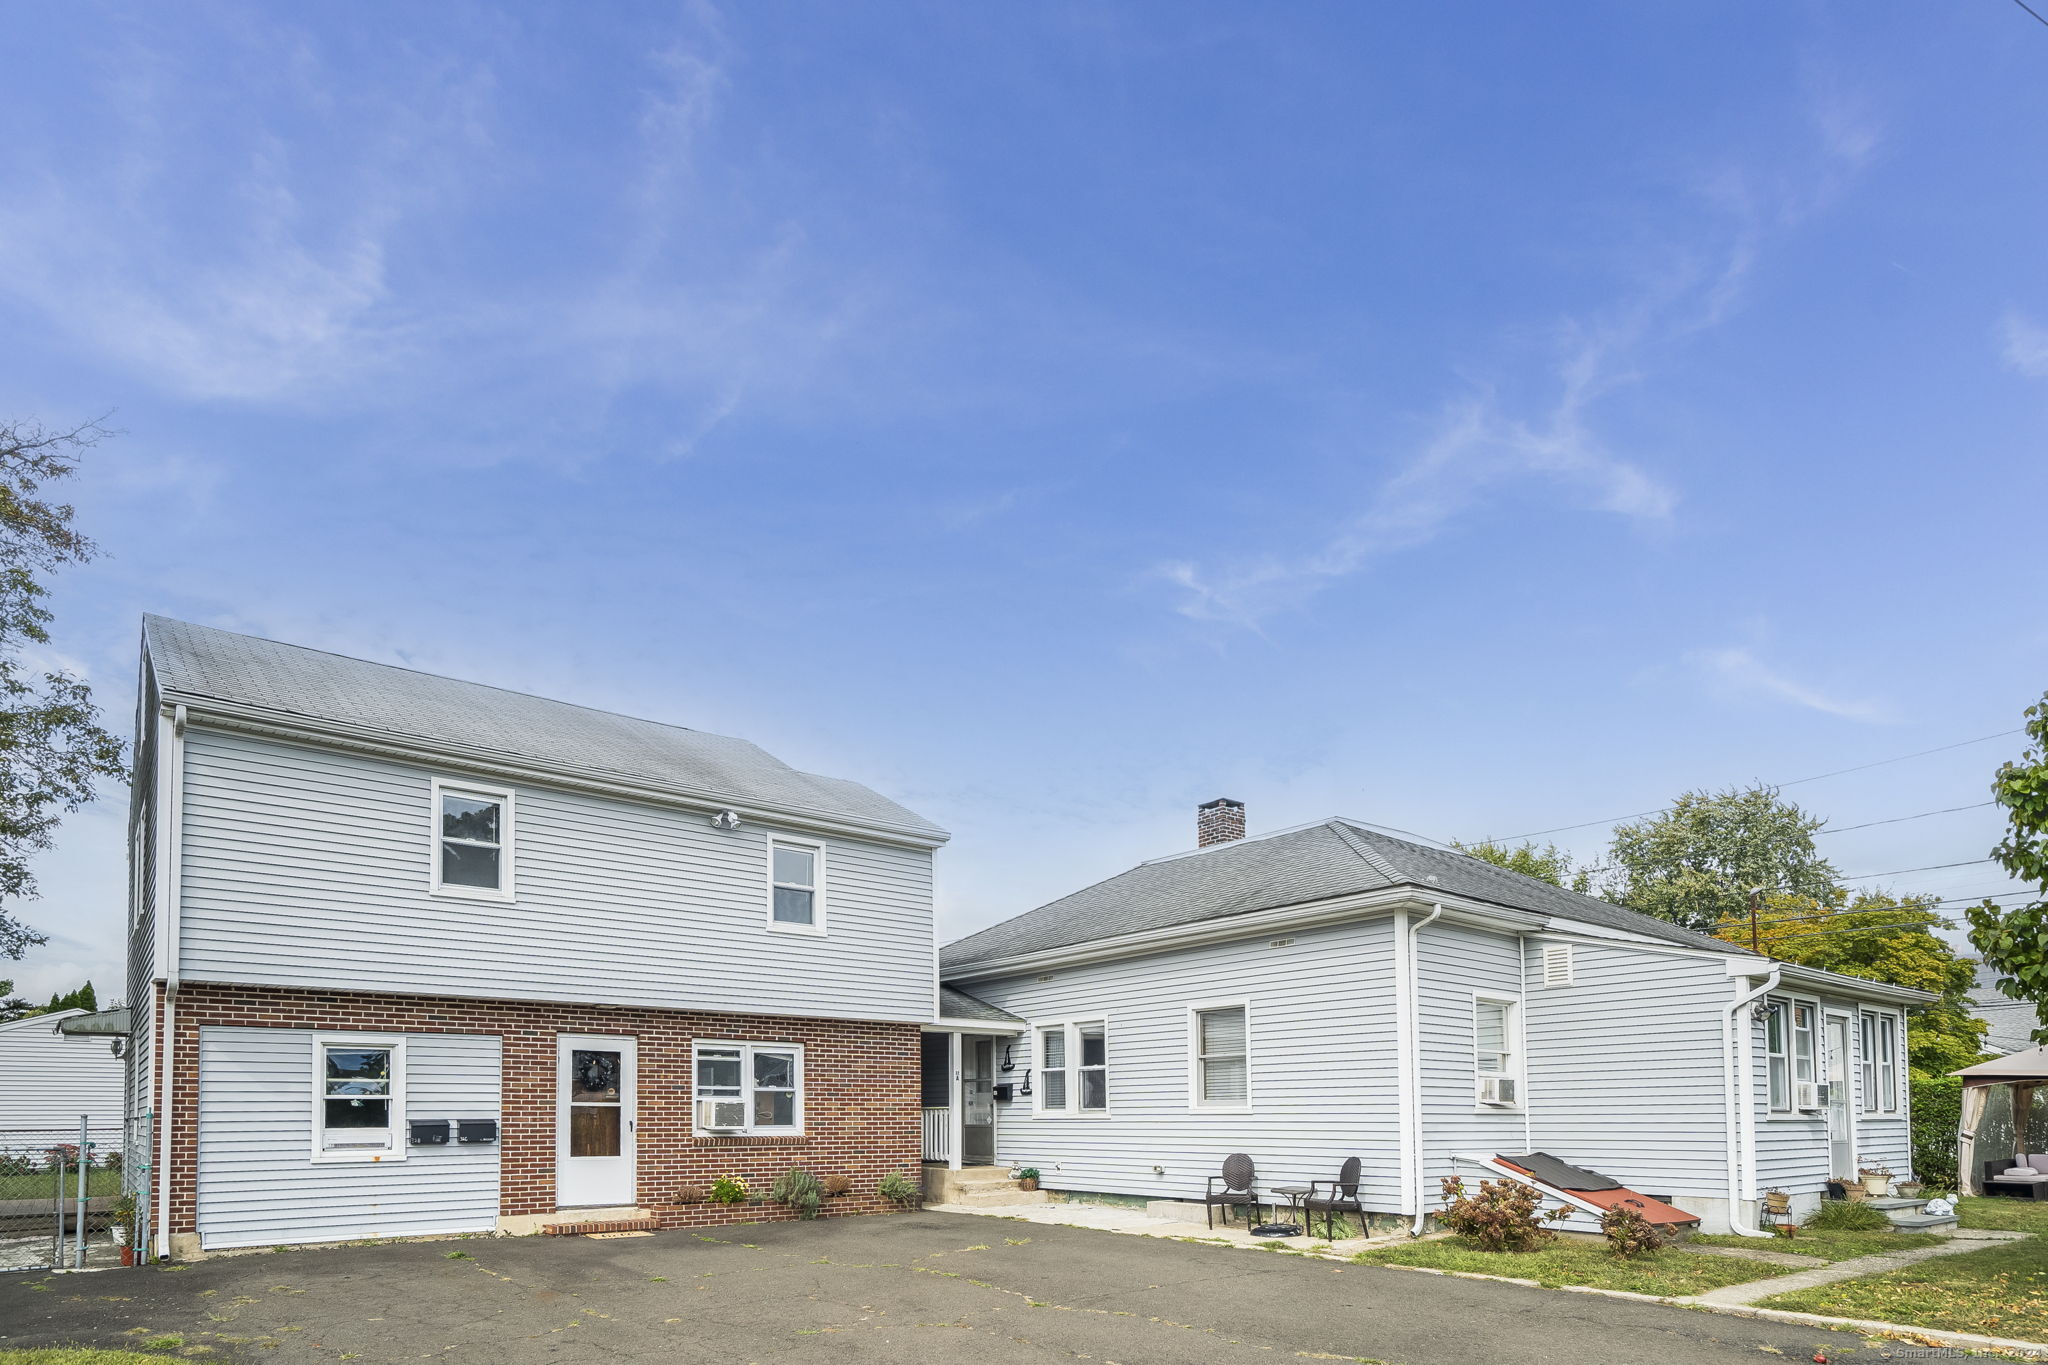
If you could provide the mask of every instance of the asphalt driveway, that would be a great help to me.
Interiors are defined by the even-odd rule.
[[[136,1347],[156,1339],[167,1353],[204,1345],[209,1359],[303,1362],[439,1360],[467,1365],[631,1361],[858,1365],[862,1362],[1103,1362],[1107,1365],[1223,1365],[1291,1359],[1383,1361],[1399,1365],[1668,1365],[1759,1360],[1762,1351],[1797,1360],[1861,1348],[1850,1360],[1880,1359],[1858,1337],[1667,1307],[1296,1257],[961,1215],[920,1213],[611,1239],[530,1237],[361,1246],[224,1257],[180,1268],[63,1276],[0,1275],[0,1350],[67,1343]]]

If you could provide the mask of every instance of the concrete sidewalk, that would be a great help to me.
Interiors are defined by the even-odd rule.
[[[1949,1241],[1941,1245],[1877,1254],[1804,1269],[1779,1277],[1726,1286],[1674,1302],[1713,1306],[1754,1304],[1768,1297],[1841,1281],[1871,1276],[1930,1259],[1977,1250],[2006,1241],[2023,1239],[2030,1234],[1968,1229],[1951,1234]]]

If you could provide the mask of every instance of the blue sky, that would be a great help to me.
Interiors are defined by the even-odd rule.
[[[1210,4],[266,5],[192,5],[3,5],[14,74],[0,101],[0,411],[57,424],[113,412],[75,498],[107,556],[62,584],[59,647],[126,727],[138,615],[145,609],[747,737],[799,766],[867,781],[946,825],[941,924],[949,938],[1191,841],[1194,804],[1230,794],[1264,831],[1341,813],[1442,838],[1514,834],[1659,807],[1684,787],[1803,777],[2009,729],[2048,682],[2039,510],[2048,496],[2047,30],[2011,3]],[[122,821],[113,801],[74,819],[43,864],[49,946],[6,970],[36,992],[117,975]],[[1790,789],[1842,825],[1981,801],[2004,739]],[[1981,809],[1829,837],[1849,873],[1982,858],[1998,823]],[[1891,879],[1894,887],[1966,892],[2005,885],[1984,865]],[[1591,855],[1597,827],[1559,837]]]

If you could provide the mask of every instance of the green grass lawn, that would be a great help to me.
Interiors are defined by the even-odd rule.
[[[1832,1262],[1933,1245],[1947,1240],[1935,1234],[1886,1231],[1802,1230],[1794,1238],[1752,1238],[1729,1235],[1695,1236],[1683,1245],[1708,1245],[1745,1248],[1812,1256]],[[1783,1273],[1791,1273],[1789,1266]]]
[[[1983,1334],[2048,1343],[2048,1241],[2031,1238],[1952,1256],[1934,1258],[1883,1274],[1763,1299],[1762,1306]]]
[[[55,1190],[55,1176],[47,1171],[21,1176],[0,1176],[0,1200],[52,1200]],[[118,1197],[121,1193],[121,1171],[93,1168],[88,1175],[87,1188],[89,1197],[109,1196]],[[64,1186],[67,1199],[76,1193],[76,1172],[67,1171]]]
[[[1761,1262],[1686,1252],[1672,1247],[1630,1262],[1615,1258],[1604,1245],[1557,1241],[1533,1253],[1495,1253],[1478,1250],[1455,1238],[1417,1242],[1365,1251],[1350,1258],[1360,1264],[1400,1264],[1536,1280],[1545,1286],[1578,1285],[1668,1296],[1697,1294],[1714,1288],[1791,1272],[1787,1268]]]
[[[1964,1228],[2025,1231],[2048,1236],[2048,1201],[1984,1196],[1963,1197],[1958,1206],[1959,1225]]]

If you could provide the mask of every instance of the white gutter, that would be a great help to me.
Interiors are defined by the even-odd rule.
[[[1405,913],[1396,918],[1398,1015],[1403,1073],[1404,1166],[1414,1210],[1410,1236],[1421,1236],[1427,1215],[1425,1127],[1423,1123],[1419,1010],[1419,978],[1416,961],[1420,930],[1443,915],[1443,905],[1437,902],[1422,919],[1409,923]]]
[[[1747,992],[1738,994],[1725,1012],[1723,1057],[1727,1155],[1728,1216],[1730,1227],[1738,1236],[1767,1237],[1762,1230],[1746,1223],[1742,1212],[1747,1176],[1753,1177],[1755,1166],[1755,1113],[1750,1057],[1751,1028],[1748,1021],[1737,1017],[1780,984],[1779,965],[1770,964],[1762,984]],[[1728,971],[1736,975],[1738,967],[1751,965],[1744,959],[1731,960]]]
[[[168,789],[164,812],[165,878],[167,893],[157,910],[165,917],[164,956],[164,1022],[157,1049],[160,1072],[156,1117],[158,1149],[155,1175],[158,1210],[151,1238],[151,1253],[159,1260],[166,1258],[170,1244],[169,1230],[176,1030],[175,1007],[179,970],[182,820],[182,786],[187,708],[179,703],[173,712],[169,753],[158,753],[158,781]]]

